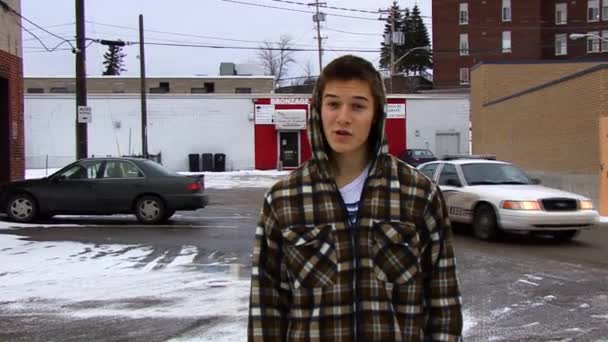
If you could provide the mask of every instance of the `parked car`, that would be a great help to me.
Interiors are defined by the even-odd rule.
[[[403,161],[408,164],[415,167],[419,165],[427,162],[436,161],[437,159],[431,151],[426,149],[407,149],[398,157]]]
[[[533,179],[520,169],[511,164],[499,161],[478,159],[455,159],[432,162],[419,165],[418,169],[428,177],[437,182],[444,194],[451,221],[472,224],[474,235],[481,239],[487,240],[496,239],[501,231],[524,231],[536,233],[547,233],[559,240],[568,241],[574,238],[581,230],[599,227],[599,215],[590,199],[576,194],[539,185],[541,181]]]
[[[139,221],[145,224],[156,224],[168,219],[178,210],[196,210],[207,206],[208,198],[204,193],[204,176],[184,176],[171,171],[151,160],[135,158],[93,158],[80,160],[65,167],[48,177],[14,182],[0,186],[0,212],[6,213],[11,220],[19,222],[31,222],[39,218],[48,218],[54,215],[90,215],[135,214]]]

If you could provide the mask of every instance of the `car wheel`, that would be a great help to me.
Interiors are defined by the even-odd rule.
[[[36,201],[31,195],[25,194],[17,194],[12,196],[9,200],[7,205],[6,212],[10,219],[17,222],[23,222],[25,223],[34,221],[36,219],[38,212],[38,207]]]
[[[568,242],[572,240],[574,238],[579,235],[580,231],[576,230],[567,230],[563,231],[557,231],[550,234],[557,240],[563,242]]]
[[[141,223],[148,224],[156,224],[162,222],[165,217],[165,206],[163,200],[156,196],[143,196],[137,200],[135,207],[135,213],[138,219]]]
[[[489,205],[485,204],[481,204],[475,209],[473,225],[474,236],[482,240],[494,240],[498,237],[500,232],[498,227],[496,215],[493,208]]]

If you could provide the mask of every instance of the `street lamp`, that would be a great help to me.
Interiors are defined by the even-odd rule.
[[[394,62],[393,66],[395,65],[412,52],[417,50],[421,50],[430,51],[432,47],[428,46],[424,46],[422,47],[416,47],[409,50],[407,52]],[[393,70],[392,68],[391,70]]]
[[[594,38],[605,41],[608,41],[608,37],[603,37],[597,34],[593,34],[587,33],[588,34],[580,33],[573,33],[569,35],[569,36],[571,40],[576,40],[582,38],[589,37]]]

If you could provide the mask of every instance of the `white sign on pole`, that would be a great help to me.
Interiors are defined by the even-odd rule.
[[[275,110],[275,123],[277,129],[284,129],[301,130],[306,129],[306,110]]]
[[[404,118],[406,117],[406,111],[405,104],[387,104],[386,107],[387,119]]]
[[[255,105],[255,124],[273,124],[274,122],[274,116],[275,106],[273,105]]]
[[[78,106],[78,123],[92,123],[92,108],[88,106]]]

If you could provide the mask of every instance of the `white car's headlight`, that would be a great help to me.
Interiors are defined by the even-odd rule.
[[[579,203],[579,209],[582,210],[594,210],[594,206],[592,201],[590,200],[579,200],[578,205]]]
[[[501,206],[503,209],[516,210],[541,210],[541,207],[538,201],[503,201]]]

